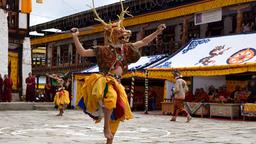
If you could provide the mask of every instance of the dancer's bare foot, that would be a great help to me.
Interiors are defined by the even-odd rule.
[[[106,144],[112,144],[113,140],[114,139],[107,139],[107,140]]]
[[[63,112],[61,111],[60,110],[59,114],[55,115],[58,116],[63,116]]]
[[[176,121],[176,119],[177,118],[173,117],[169,120],[172,121]]]
[[[104,126],[104,134],[105,138],[109,139],[107,140],[112,140],[113,138],[113,136],[110,129],[109,128],[105,128]]]

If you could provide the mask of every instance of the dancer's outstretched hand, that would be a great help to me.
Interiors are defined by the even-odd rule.
[[[166,25],[164,24],[160,24],[158,27],[159,32],[160,31],[163,31],[166,27]]]
[[[78,36],[79,34],[79,29],[77,28],[73,28],[69,31],[71,31],[73,36]]]

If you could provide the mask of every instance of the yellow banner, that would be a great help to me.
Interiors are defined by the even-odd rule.
[[[256,64],[254,63],[249,63],[247,64],[238,64],[226,65],[216,66],[198,67],[193,67],[175,68],[154,68],[148,69],[149,73],[149,78],[165,79],[172,80],[173,78],[173,76],[171,72],[175,69],[179,70],[184,77],[197,76],[216,76],[225,75],[242,73],[247,72],[256,72]]]
[[[21,12],[24,13],[30,13],[32,10],[32,0],[21,0]]]
[[[15,90],[17,90],[18,84],[18,71],[19,67],[18,66],[18,53],[9,52],[8,55],[8,70],[10,74],[10,78],[11,78],[13,82],[13,87],[11,87]]]

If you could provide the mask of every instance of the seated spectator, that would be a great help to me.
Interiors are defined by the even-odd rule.
[[[243,27],[242,32],[245,33],[251,32],[251,27],[249,23],[245,24],[243,22],[242,27],[242,29]]]
[[[227,97],[226,99],[227,96],[225,95],[227,95],[225,91],[224,90],[223,86],[219,87],[217,95],[217,99],[216,100],[218,99],[218,102],[223,102],[221,103],[227,102]]]
[[[237,92],[240,91],[240,87],[241,86],[237,85],[235,86],[235,90],[231,92],[229,99],[230,102],[234,102],[235,101],[235,97]]]
[[[248,97],[250,94],[250,93],[245,87],[240,90],[236,92],[235,97],[235,102],[238,103],[242,103],[246,102]]]
[[[210,86],[208,90],[209,103],[210,102],[215,102],[215,101],[217,98],[217,91],[214,86]]]
[[[192,92],[193,91],[189,91],[186,93],[185,100],[187,102],[193,102],[194,100],[194,96]]]
[[[219,87],[219,90],[218,95],[223,96],[224,96],[225,100],[226,99],[230,96],[229,95],[226,89],[226,86],[223,86]]]
[[[256,101],[256,76],[254,76],[256,75],[252,76],[251,82],[250,80],[248,84],[248,89],[250,92],[250,94],[247,100],[249,103],[255,103]]]
[[[205,92],[203,88],[200,88],[199,91],[199,95],[197,99],[194,101],[199,102],[209,102],[209,97],[207,93]]]
[[[200,89],[198,87],[195,91],[194,98],[197,99],[200,97]]]

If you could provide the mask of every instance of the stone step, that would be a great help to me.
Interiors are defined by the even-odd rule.
[[[56,105],[52,104],[44,105],[39,104],[35,104],[34,106],[34,110],[54,110],[55,109],[54,106]]]
[[[3,110],[54,110],[54,104],[51,102],[0,102],[0,111]]]

